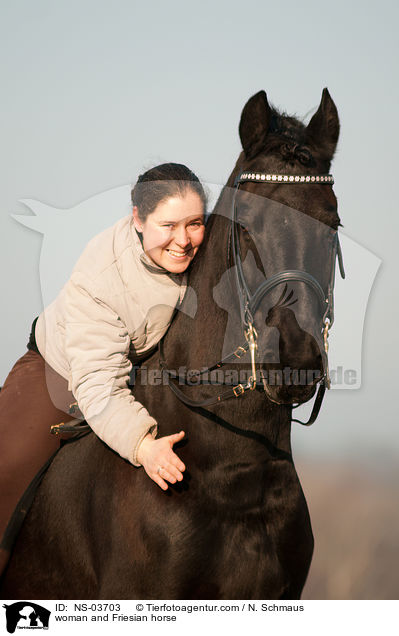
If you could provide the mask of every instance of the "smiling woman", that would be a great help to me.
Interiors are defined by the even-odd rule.
[[[133,217],[136,230],[142,234],[143,247],[147,255],[153,260],[155,264],[173,273],[180,273],[184,272],[197,252],[204,236],[204,209],[203,202],[199,195],[195,192],[189,190],[180,196],[174,196],[160,202],[156,207],[153,212],[143,219],[137,206],[133,206]]]
[[[2,441],[0,461],[0,490],[4,493],[0,510],[0,537],[4,531],[17,502],[37,472],[59,446],[58,439],[50,434],[51,426],[71,420],[77,414],[69,408],[74,404],[94,431],[105,443],[136,467],[143,466],[147,474],[165,491],[170,483],[182,480],[185,466],[173,450],[173,446],[184,437],[184,431],[157,438],[157,422],[133,396],[129,387],[129,379],[132,363],[148,355],[167,331],[176,306],[181,303],[186,289],[186,271],[204,238],[204,211],[207,197],[196,175],[184,165],[167,162],[142,174],[132,191],[132,213],[92,239],[77,262],[70,278],[57,297],[34,321],[27,353],[17,361],[6,380],[0,395],[0,433]],[[4,534],[0,549],[0,574],[7,562],[10,548],[8,534]]]

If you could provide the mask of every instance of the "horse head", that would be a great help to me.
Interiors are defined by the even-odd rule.
[[[303,403],[312,397],[319,381],[328,382],[327,335],[333,320],[333,290],[336,255],[340,255],[337,232],[340,222],[337,210],[337,200],[332,187],[333,179],[328,173],[339,135],[339,122],[337,110],[328,90],[324,88],[320,105],[307,126],[295,118],[279,113],[269,105],[265,92],[261,91],[249,99],[242,112],[239,131],[243,149],[228,182],[233,209],[233,223],[231,233],[231,265],[236,271],[236,289],[241,305],[241,321],[245,331],[250,326],[255,334],[257,357],[266,394],[274,402],[280,404]],[[249,267],[246,262],[255,262],[257,267]],[[247,259],[250,251],[254,258]]]

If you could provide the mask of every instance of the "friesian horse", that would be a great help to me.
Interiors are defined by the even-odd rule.
[[[313,538],[308,509],[293,462],[290,439],[293,407],[310,399],[317,392],[318,409],[328,379],[325,346],[332,317],[332,298],[339,218],[329,170],[339,135],[339,119],[334,102],[324,88],[320,105],[307,126],[269,106],[264,90],[251,97],[242,111],[239,130],[243,149],[207,225],[205,241],[190,271],[190,289],[160,347],[136,373],[134,393],[159,423],[159,435],[167,435],[183,429],[187,434],[176,450],[186,466],[184,480],[163,491],[141,470],[132,467],[92,434],[62,447],[46,474],[22,528],[2,584],[2,598],[19,599],[297,599],[301,594],[312,559]]]

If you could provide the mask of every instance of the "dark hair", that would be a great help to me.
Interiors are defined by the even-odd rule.
[[[177,196],[182,196],[189,190],[196,192],[199,196],[205,208],[207,203],[207,198],[204,189],[197,176],[188,168],[184,164],[170,163],[166,163],[154,167],[139,176],[136,184],[131,191],[131,199],[133,206],[137,206],[140,220],[145,221],[149,214],[151,214],[160,202],[170,197]]]

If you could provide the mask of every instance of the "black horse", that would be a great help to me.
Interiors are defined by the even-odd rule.
[[[322,336],[332,318],[332,286],[339,221],[336,199],[327,175],[339,135],[338,112],[326,88],[319,107],[308,126],[269,107],[264,90],[253,96],[243,108],[239,129],[243,150],[208,222],[205,240],[190,273],[190,290],[165,337],[160,351],[155,352],[136,375],[135,395],[158,421],[160,436],[184,430],[187,434],[176,450],[187,468],[183,481],[163,491],[140,469],[135,469],[92,434],[62,448],[44,478],[19,537],[2,586],[3,598],[174,599],[299,598],[309,569],[314,546],[307,505],[293,463],[290,440],[293,404],[307,401],[326,380],[326,359]],[[212,383],[216,373],[223,386]],[[149,377],[160,380],[149,387]],[[305,381],[297,380],[304,370]]]

